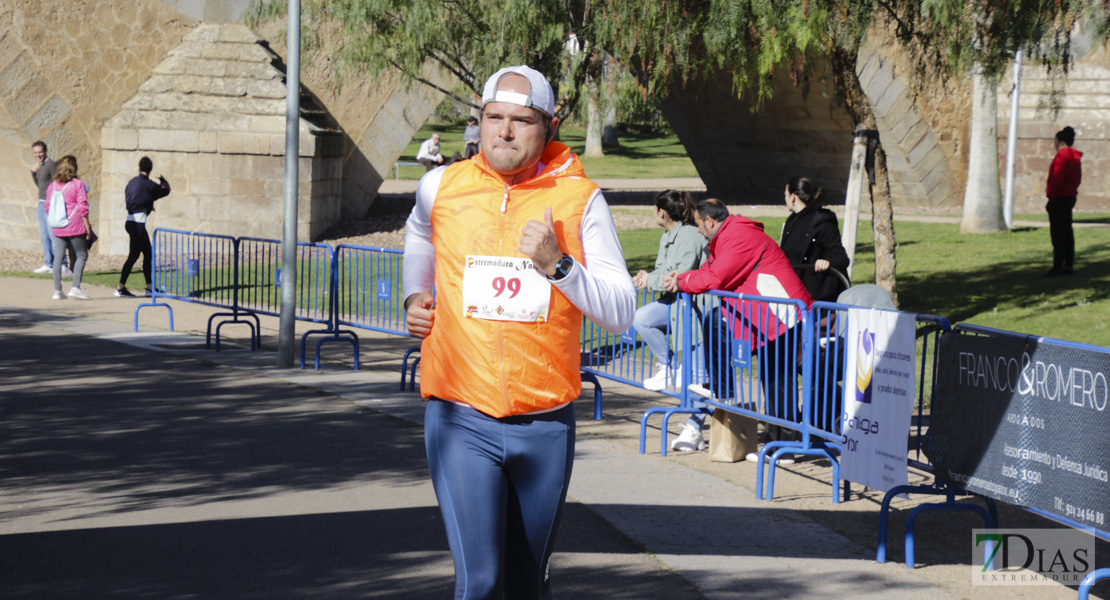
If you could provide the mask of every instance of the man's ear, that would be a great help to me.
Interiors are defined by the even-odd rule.
[[[560,120],[559,118],[554,118],[554,117],[550,120],[547,135],[547,142],[551,142],[554,139]]]

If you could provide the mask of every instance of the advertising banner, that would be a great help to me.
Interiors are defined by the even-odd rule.
[[[1030,337],[998,337],[952,333],[941,336],[938,372],[928,432],[922,447],[935,468],[939,477],[969,491],[1014,504],[1032,507],[1103,531],[1110,511],[1110,484],[1107,477],[1110,464],[1110,386],[1110,352],[1054,344]]]
[[[842,477],[875,489],[886,491],[895,486],[907,484],[907,441],[915,394],[915,317],[911,314],[880,310],[850,308],[847,337],[844,412],[841,420],[842,444]]]

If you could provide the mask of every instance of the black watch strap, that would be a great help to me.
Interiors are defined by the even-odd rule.
[[[564,254],[556,265],[554,274],[548,277],[551,281],[558,281],[563,279],[569,275],[574,265],[574,259],[570,255]]]

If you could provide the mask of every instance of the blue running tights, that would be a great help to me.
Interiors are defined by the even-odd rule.
[[[572,403],[553,412],[496,419],[465,405],[432,399],[427,404],[425,419],[425,442],[430,472],[442,514],[455,568],[455,600],[551,599],[549,562],[573,464],[575,437],[575,417]]]

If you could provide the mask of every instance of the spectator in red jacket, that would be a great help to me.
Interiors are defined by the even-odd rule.
[[[738,215],[731,215],[720,200],[709,198],[697,204],[696,222],[703,235],[709,240],[708,257],[699,269],[683,273],[673,272],[664,277],[664,285],[668,290],[699,294],[712,290],[720,290],[760,296],[801,300],[807,308],[814,302],[776,241],[764,233],[762,224]],[[759,376],[767,403],[766,414],[793,422],[797,422],[796,368],[799,339],[786,334],[800,319],[797,308],[729,298],[722,301],[720,314],[706,315],[705,335],[710,381],[704,385],[692,384],[689,391],[704,397],[728,398],[734,396],[731,363],[731,338],[749,342],[753,350],[762,347]],[[681,436],[700,438],[701,423],[695,418],[704,419],[704,413],[691,418]],[[781,439],[777,427],[769,427],[768,439]]]
[[[1047,275],[1052,276],[1073,274],[1075,249],[1074,236],[1072,225],[1072,212],[1075,206],[1078,188],[1081,182],[1081,161],[1082,153],[1072,148],[1076,135],[1073,127],[1067,126],[1055,135],[1055,146],[1057,153],[1050,166],[1046,187],[1047,202],[1046,207],[1049,216],[1051,241],[1053,248],[1053,266]]]

